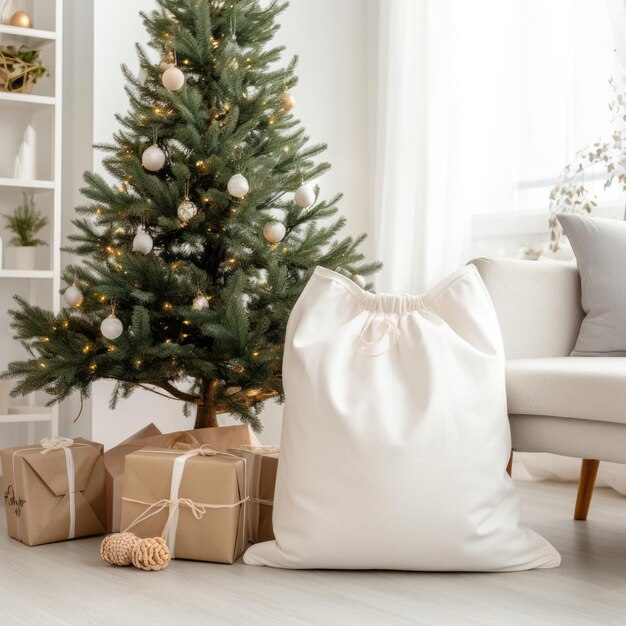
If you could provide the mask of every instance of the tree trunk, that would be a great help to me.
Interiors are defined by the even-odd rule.
[[[203,394],[202,401],[197,404],[196,413],[195,428],[199,428],[214,427],[218,426],[216,406],[214,398],[214,390],[217,384],[217,381],[211,380],[206,386]]]
[[[216,409],[215,404],[211,403],[209,404],[198,404],[196,410],[195,428],[199,428],[214,427],[218,426]]]

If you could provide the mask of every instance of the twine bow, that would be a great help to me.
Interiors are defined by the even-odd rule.
[[[54,437],[41,439],[40,444],[44,449],[40,453],[44,455],[52,450],[68,448],[75,444],[73,439],[57,436]]]

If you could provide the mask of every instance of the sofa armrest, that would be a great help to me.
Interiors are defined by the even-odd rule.
[[[580,301],[580,280],[576,264],[550,260],[530,261],[511,259],[479,258],[472,261],[483,278],[495,307],[503,338],[506,358],[524,358],[566,356],[570,354],[576,341],[583,316]]]

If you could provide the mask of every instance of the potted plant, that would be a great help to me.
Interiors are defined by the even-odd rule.
[[[13,214],[4,216],[7,228],[14,233],[14,237],[9,241],[13,248],[15,259],[15,269],[24,270],[33,270],[36,266],[36,260],[37,246],[48,245],[44,241],[34,237],[48,222],[47,218],[37,211],[33,194],[23,193],[23,203],[17,207]]]

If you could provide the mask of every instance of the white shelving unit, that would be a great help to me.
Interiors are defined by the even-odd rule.
[[[36,194],[51,194],[52,200],[50,215],[50,259],[48,269],[26,270],[0,269],[0,289],[4,280],[23,281],[29,300],[50,308],[56,313],[60,309],[61,237],[62,115],[63,55],[63,0],[33,0],[33,14],[35,28],[28,29],[0,24],[0,46],[23,46],[30,49],[53,49],[46,64],[52,76],[41,80],[49,83],[42,89],[45,95],[0,92],[0,116],[7,121],[13,114],[19,121],[25,117],[47,112],[50,123],[50,160],[45,162],[50,176],[40,180],[21,180],[0,176],[0,198],[6,194],[13,194],[22,190]],[[58,407],[48,408],[36,405],[37,399],[34,395],[29,398],[28,406],[10,406],[8,414],[0,414],[0,425],[22,423],[28,423],[28,440],[34,440],[35,423],[49,422],[51,435],[58,435]],[[45,293],[51,293],[51,301],[41,301],[42,281],[47,283]],[[3,370],[8,363],[2,361],[0,366]],[[43,23],[47,28],[38,28]]]

